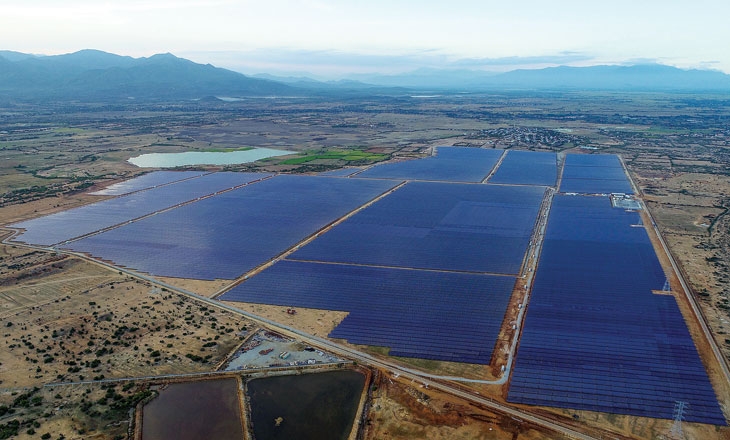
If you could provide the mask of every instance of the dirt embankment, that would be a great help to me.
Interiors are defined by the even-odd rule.
[[[558,433],[543,430],[507,416],[498,415],[450,396],[408,381],[402,381],[381,373],[373,384],[374,390],[364,439],[449,439],[551,439],[562,438]]]

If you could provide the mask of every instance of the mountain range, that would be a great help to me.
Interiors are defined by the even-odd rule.
[[[416,91],[562,90],[730,92],[730,75],[711,70],[686,70],[664,65],[652,64],[628,66],[556,67],[495,73],[473,70],[423,69],[397,75],[354,75],[344,80],[323,82],[304,77],[278,77],[270,75],[249,76],[207,64],[200,64],[169,54],[160,54],[145,58],[134,58],[93,50],[83,50],[69,55],[40,56],[10,51],[0,51],[0,98],[25,100],[44,99],[90,101],[129,99],[197,99],[214,96],[236,97],[255,96],[302,96],[350,93],[385,93],[402,95]]]
[[[0,94],[20,98],[42,97],[49,98],[86,100],[93,99],[193,99],[212,95],[239,96],[285,95],[294,93],[293,89],[283,83],[248,77],[242,74],[210,65],[200,64],[168,54],[160,54],[145,58],[134,58],[93,50],[83,50],[71,54],[52,56],[34,56],[14,52],[0,51]]]

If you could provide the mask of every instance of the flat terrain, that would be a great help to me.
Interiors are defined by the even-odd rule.
[[[37,433],[51,432],[90,438],[110,438],[125,433],[130,410],[140,400],[149,396],[143,382],[124,385],[93,383],[36,389],[49,383],[74,383],[109,379],[203,372],[215,369],[240,342],[250,323],[229,313],[207,308],[186,298],[121,275],[104,267],[75,258],[34,251],[19,247],[0,245],[0,321],[3,337],[0,366],[0,409],[4,408],[0,424],[6,423],[8,409],[13,419],[23,422],[22,433],[32,428]]]
[[[114,378],[205,371],[218,362],[240,341],[240,334],[246,325],[244,321],[229,314],[201,307],[187,299],[147,285],[143,282],[126,278],[94,264],[68,257],[58,259],[50,254],[34,253],[22,250],[12,260],[25,265],[24,271],[9,272],[4,276],[15,278],[16,282],[0,288],[4,353],[0,374],[3,386],[17,388],[52,382],[74,382],[95,377]],[[201,360],[189,359],[188,354]]]
[[[526,149],[538,151],[621,153],[661,232],[683,272],[726,359],[730,354],[730,215],[730,100],[725,96],[577,93],[503,94],[448,96],[427,101],[395,97],[332,99],[255,100],[233,103],[136,104],[133,112],[126,106],[49,104],[44,110],[17,104],[0,110],[0,224],[7,224],[103,199],[80,191],[99,189],[142,172],[125,160],[141,153],[195,151],[249,147],[273,147],[302,153],[225,169],[267,172],[313,173],[349,166],[367,166],[380,160],[425,157],[433,146],[447,145]],[[0,416],[0,425],[19,419],[25,434],[35,417],[41,425],[35,432],[55,432],[87,438],[112,438],[126,435],[126,408],[104,418],[111,406],[98,403],[104,396],[133,405],[146,391],[142,382],[126,390],[119,384],[111,392],[97,384],[42,388],[23,401],[23,394],[52,382],[214,370],[240,342],[243,328],[252,326],[242,319],[82,260],[0,245],[0,327],[5,335],[0,351],[0,404],[16,410]],[[414,385],[381,378],[373,397],[366,438],[560,438],[557,434],[492,413]],[[669,434],[670,421],[585,412],[524,407],[567,420],[582,428],[595,427],[614,437],[655,438]],[[343,312],[297,309],[297,315],[288,315],[284,307],[234,304],[235,306],[324,337],[347,315]],[[490,372],[465,364],[401,359],[402,363],[437,374],[490,377]],[[210,298],[230,282],[169,279],[163,281]],[[730,438],[728,429],[685,423],[685,431],[695,438]],[[711,379],[723,403],[729,387],[720,374],[710,369]],[[711,355],[698,330],[690,324],[691,333],[705,360]],[[475,385],[471,389],[503,399],[502,387]],[[683,315],[691,322],[690,306],[677,295]],[[370,352],[384,354],[388,348],[371,347]]]
[[[399,439],[516,439],[530,440],[567,438],[555,432],[520,422],[509,417],[495,414],[447,395],[425,388],[420,384],[400,380],[391,376],[379,376],[373,387],[371,406],[366,424],[365,438],[374,440],[386,438]]]

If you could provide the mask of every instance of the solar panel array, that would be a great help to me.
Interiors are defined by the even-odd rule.
[[[494,174],[488,179],[488,183],[555,186],[557,178],[557,154],[548,152],[540,152],[509,150]]]
[[[352,343],[391,347],[390,355],[449,361],[488,364],[492,353],[515,281],[514,277],[330,264],[290,261],[279,262],[218,298],[222,300],[346,311],[351,312],[328,336],[345,339]]]
[[[175,182],[185,179],[201,176],[207,173],[199,171],[155,171],[144,175],[121,182],[113,184],[101,190],[89,194],[94,195],[106,195],[111,196],[122,195],[141,190]]]
[[[553,185],[555,155],[510,151],[489,182],[528,186],[476,185],[412,181],[335,227],[301,249],[224,294],[220,299],[350,312],[329,335],[358,344],[391,347],[390,355],[484,364],[489,363],[545,189],[530,185]],[[664,285],[664,274],[637,213],[611,208],[608,198],[560,195],[555,198],[507,399],[513,402],[644,416],[670,418],[677,399],[689,403],[684,417],[689,421],[725,424],[725,420],[674,297],[651,293]],[[433,158],[375,166],[351,178],[281,175],[204,199],[199,197],[267,177],[263,174],[215,173],[171,183],[166,174],[155,174],[112,191],[139,191],[103,202],[14,225],[28,229],[20,239],[37,244],[53,244],[133,220],[140,220],[67,244],[71,248],[157,275],[199,279],[234,278],[272,259],[310,235],[397,185],[400,179],[463,182],[481,182],[498,160],[503,151],[440,146]],[[631,192],[630,184],[616,155],[567,155],[560,191],[582,193]],[[196,202],[142,219],[138,218],[190,200]],[[328,175],[350,176],[352,169]]]
[[[565,161],[560,188],[562,193],[599,194],[619,193],[632,194],[633,190],[618,156],[594,154],[590,155],[574,154],[568,154]]]
[[[687,421],[725,425],[725,420],[713,390],[674,297],[651,293],[663,287],[665,277],[644,228],[631,226],[641,223],[638,213],[612,208],[608,197],[569,196],[557,195],[553,203],[543,249],[533,288],[509,390],[508,401],[512,402],[660,418],[672,418],[676,400],[689,403],[684,415]]]
[[[84,252],[156,275],[200,279],[232,279],[266,262],[320,229],[396,185],[396,181],[336,178],[296,175],[279,175],[248,186],[195,202],[139,221],[70,243],[68,247],[76,251]]]
[[[181,181],[174,184],[162,186],[102,201],[89,205],[14,224],[13,227],[27,229],[17,240],[38,245],[48,246],[88,234],[144,216],[186,202],[227,189],[238,186],[269,176],[271,174],[222,172],[209,174],[194,179]]]
[[[517,274],[526,251],[544,193],[544,188],[529,187],[421,182],[411,182],[345,221],[289,257],[290,259],[391,266],[415,268]]]
[[[357,177],[378,178],[406,180],[420,180],[466,182],[480,182],[488,175],[503,153],[503,150],[490,150],[477,148],[459,147],[437,147],[435,155],[428,158],[381,164],[370,168],[357,175]]]

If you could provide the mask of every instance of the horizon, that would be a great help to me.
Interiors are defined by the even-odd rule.
[[[654,0],[638,3],[624,0],[598,5],[566,0],[550,4],[529,0],[510,5],[466,0],[446,5],[436,2],[388,2],[377,0],[366,5],[355,2],[336,2],[329,0],[286,0],[263,4],[229,0],[172,2],[168,0],[146,1],[110,1],[102,4],[89,0],[73,0],[62,7],[49,0],[28,2],[10,1],[0,19],[0,34],[10,50],[26,53],[54,55],[90,48],[127,56],[142,57],[169,52],[202,64],[209,64],[248,74],[302,75],[333,79],[369,73],[396,74],[424,68],[460,69],[493,72],[564,65],[575,67],[656,63],[685,69],[692,68],[730,73],[730,56],[719,41],[730,41],[730,30],[723,21],[730,12],[730,5],[704,0],[683,6]]]
[[[449,72],[482,73],[488,76],[520,70],[539,70],[556,67],[571,67],[575,68],[612,66],[621,67],[654,66],[671,67],[686,71],[699,71],[716,72],[730,75],[720,70],[707,67],[683,67],[660,63],[653,60],[634,60],[634,62],[588,64],[590,63],[578,64],[574,63],[552,64],[541,62],[538,57],[532,57],[533,64],[517,64],[504,61],[500,63],[495,62],[495,66],[501,67],[493,70],[470,68],[468,64],[455,62],[449,65],[439,67],[431,65],[414,65],[409,69],[405,69],[394,71],[382,71],[375,69],[364,71],[352,71],[336,75],[319,74],[305,71],[267,70],[254,71],[237,69],[218,64],[198,60],[170,52],[161,52],[145,56],[136,57],[131,55],[116,53],[94,48],[85,48],[74,51],[54,54],[36,53],[31,53],[0,48],[0,52],[13,52],[40,58],[69,55],[86,51],[101,52],[122,57],[131,57],[137,59],[148,58],[158,55],[168,54],[201,64],[209,64],[249,76],[269,76],[282,79],[293,78],[313,79],[319,81],[335,81],[344,80],[365,81],[370,77],[383,77],[414,74],[418,72],[441,71]]]

